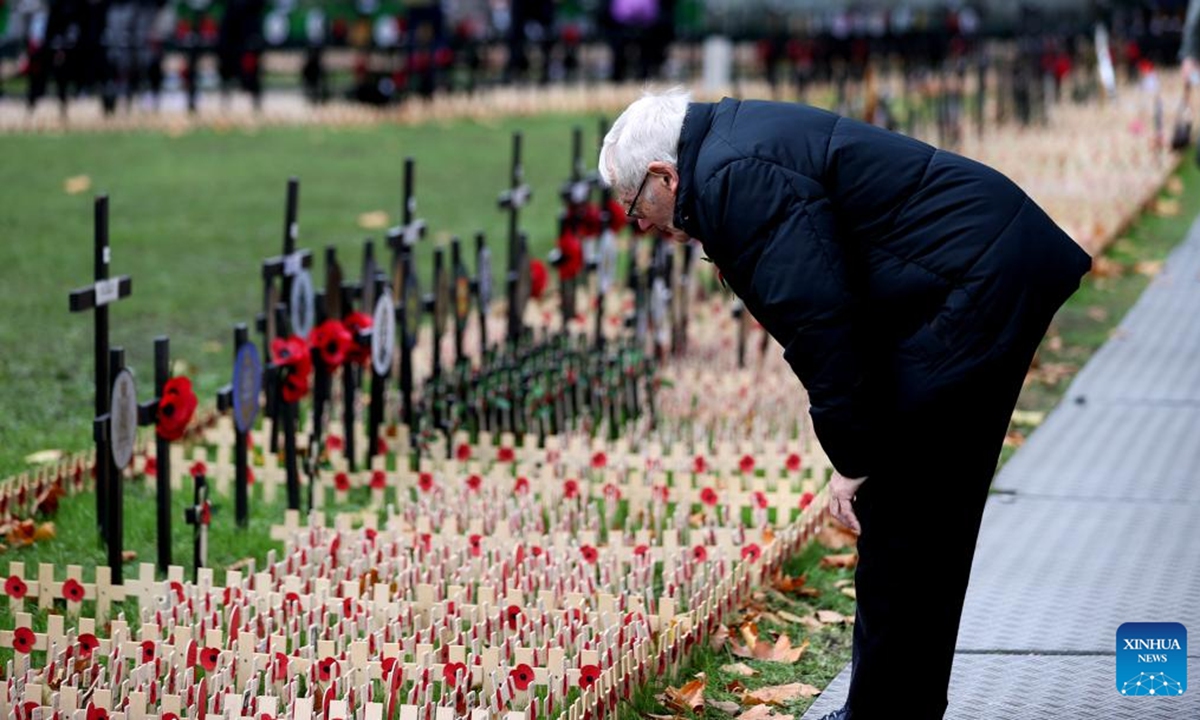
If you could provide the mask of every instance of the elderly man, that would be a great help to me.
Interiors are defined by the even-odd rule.
[[[807,106],[757,101],[694,102],[678,89],[636,100],[615,122],[603,143],[598,164],[604,179],[643,229],[653,228],[677,241],[697,238],[732,290],[783,348],[783,354],[807,390],[814,429],[835,470],[831,482],[831,513],[858,533],[857,605],[849,698],[831,718],[863,720],[902,717],[913,720],[943,717],[961,611],[984,505],[1010,416],[1032,357],[1053,316],[1090,268],[1091,260],[1017,185],[989,167],[901,135]]]

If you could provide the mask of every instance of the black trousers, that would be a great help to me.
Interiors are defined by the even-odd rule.
[[[1011,414],[1038,340],[1046,328],[1041,326],[1000,366],[988,367],[915,412],[896,418],[883,464],[859,489],[853,505],[861,526],[856,574],[857,609],[854,629],[852,673],[847,708],[853,720],[896,718],[927,720],[943,718],[960,619],[984,507]]]

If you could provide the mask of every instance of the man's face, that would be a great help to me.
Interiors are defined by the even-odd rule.
[[[650,163],[640,195],[634,187],[620,201],[631,211],[630,216],[636,220],[640,228],[644,231],[655,229],[671,240],[678,242],[685,242],[689,239],[686,233],[673,226],[676,192],[678,185],[678,176],[674,167],[666,163]],[[628,207],[630,202],[634,203],[632,208]]]

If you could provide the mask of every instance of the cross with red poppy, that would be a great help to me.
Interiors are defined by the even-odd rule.
[[[234,360],[233,381],[220,389],[218,393],[218,411],[234,413],[235,437],[234,457],[235,467],[235,515],[238,526],[244,528],[248,523],[248,489],[250,482],[250,474],[248,458],[249,447],[248,434],[258,414],[262,383],[262,369],[256,348],[249,343],[247,326],[243,323],[237,323],[234,329],[233,356]],[[240,395],[235,399],[235,392]]]
[[[129,296],[132,291],[132,282],[129,276],[109,277],[110,252],[108,233],[108,195],[96,196],[94,207],[94,284],[71,291],[69,298],[70,313],[93,310],[94,329],[95,417],[99,418],[110,411],[109,328],[108,305]],[[106,537],[105,528],[109,481],[108,442],[97,437],[96,503],[98,524],[102,537]]]
[[[198,578],[199,569],[206,566],[207,556],[207,540],[208,528],[211,522],[212,505],[208,499],[208,484],[204,473],[198,472],[193,475],[194,483],[194,505],[185,508],[185,522],[193,526],[194,546],[194,580]]]
[[[414,188],[415,160],[409,156],[405,161],[402,205],[401,210],[402,224],[388,230],[387,241],[392,251],[392,286],[397,304],[397,318],[399,322],[399,337],[400,355],[399,380],[402,403],[402,417],[406,425],[413,427],[412,378],[412,349],[415,345],[422,306],[418,277],[415,269],[414,248],[426,235],[426,224],[424,220],[416,217],[416,200]]]
[[[528,276],[528,266],[527,253],[521,253],[522,235],[519,229],[519,211],[530,201],[532,193],[530,186],[524,182],[524,174],[522,162],[522,133],[513,132],[512,159],[509,188],[500,193],[498,200],[499,207],[509,213],[509,224],[507,280],[509,305],[508,320],[508,341],[514,345],[520,337],[523,324],[522,318],[528,293],[518,293],[519,276]]]

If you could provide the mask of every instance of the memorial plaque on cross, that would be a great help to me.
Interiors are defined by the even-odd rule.
[[[511,345],[515,345],[522,334],[523,319],[520,313],[524,308],[523,304],[518,308],[515,301],[518,282],[517,274],[522,271],[522,265],[528,266],[528,258],[518,258],[519,246],[519,210],[528,203],[531,197],[531,189],[524,181],[523,165],[521,159],[522,134],[516,131],[513,135],[512,163],[510,175],[510,187],[501,193],[498,200],[500,208],[509,211],[509,245],[508,264],[506,280],[508,289],[508,340]],[[523,271],[529,272],[526,266]]]
[[[108,464],[108,476],[110,480],[106,505],[105,534],[107,545],[107,561],[112,573],[111,578],[113,583],[118,585],[123,583],[123,484],[120,479],[121,473],[131,462],[137,437],[138,413],[136,390],[132,373],[124,365],[124,350],[118,347],[110,349],[108,365],[111,375],[110,403],[107,412],[96,418],[94,424],[96,441],[106,447],[105,460]]]
[[[108,233],[108,196],[100,195],[94,201],[94,281],[92,285],[74,290],[69,295],[69,312],[93,311],[94,335],[95,419],[109,412],[109,394],[111,379],[109,373],[109,326],[108,305],[129,296],[132,290],[132,282],[128,276],[108,277],[111,258]],[[108,472],[108,445],[98,441],[95,467],[97,524],[103,537],[105,533],[109,477]]]
[[[248,338],[248,330],[245,324],[239,323],[234,328],[234,358],[232,382],[221,389],[218,396],[218,407],[222,412],[231,410],[235,426],[235,512],[237,525],[244,529],[248,523],[248,499],[249,477],[248,454],[248,434],[252,430],[258,414],[263,374],[263,367],[256,347]]]

